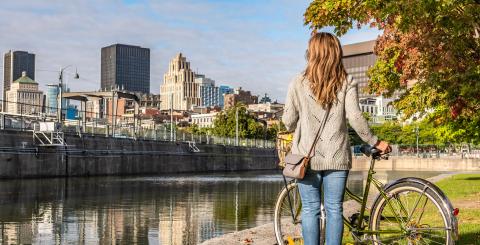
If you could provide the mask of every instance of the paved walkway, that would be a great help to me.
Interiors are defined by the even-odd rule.
[[[219,244],[226,245],[234,244],[253,245],[272,245],[277,244],[275,240],[273,223],[269,223],[264,225],[244,230],[237,232],[226,234],[206,241],[200,244],[203,245],[215,245]],[[360,205],[351,199],[350,201],[344,202],[344,213],[345,217],[350,217],[354,213],[359,211]],[[448,174],[443,174],[426,179],[432,182],[437,182],[443,179],[459,173],[450,173]],[[369,199],[367,203],[367,207],[370,207],[376,196],[374,193],[373,195],[369,195]]]

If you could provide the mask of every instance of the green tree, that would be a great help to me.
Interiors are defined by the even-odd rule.
[[[200,128],[197,124],[192,124],[180,130],[183,130],[188,133],[193,134],[206,134],[211,135],[213,129],[209,127]]]
[[[450,124],[447,124],[443,126],[437,127],[430,120],[426,119],[426,120],[417,121],[410,124],[402,125],[399,123],[394,121],[385,123],[380,125],[372,125],[372,130],[380,139],[385,140],[392,144],[412,145],[416,145],[416,127],[418,127],[419,137],[419,144],[432,145],[445,145],[451,143],[461,143],[459,135],[464,134],[466,130],[462,129],[455,129],[449,128]]]
[[[284,124],[281,121],[276,124],[275,124],[268,128],[267,133],[267,139],[274,139],[276,138],[278,133],[284,131],[286,131],[286,128]]]
[[[314,0],[305,12],[305,24],[315,29],[333,25],[336,35],[343,35],[354,26],[369,25],[383,30],[376,43],[375,52],[378,58],[376,64],[368,71],[372,82],[368,85],[370,92],[390,96],[396,91],[404,91],[403,95],[393,104],[407,118],[429,114],[426,119],[434,125],[436,135],[446,140],[479,142],[480,76],[480,40],[478,36],[480,19],[480,0],[458,0],[417,1],[399,0],[395,1],[379,0]],[[411,84],[416,81],[412,87],[407,88],[407,83]],[[464,132],[456,131],[464,128]]]
[[[365,144],[365,143],[358,135],[353,128],[349,125],[348,126],[348,131],[350,143],[352,145],[360,145]]]
[[[396,122],[385,122],[384,124],[380,125],[375,125],[371,127],[371,128],[375,135],[376,135],[382,140],[384,140],[390,143],[398,143],[401,139],[403,135],[401,134],[403,133],[401,125]]]
[[[371,122],[372,120],[372,115],[371,117],[370,113],[366,112],[363,112],[362,115],[368,122]]]
[[[200,131],[200,127],[196,124],[192,124],[186,128],[185,131],[192,134],[198,134]]]
[[[263,138],[265,133],[263,125],[252,115],[248,113],[245,106],[241,104],[237,104],[236,106],[221,112],[217,115],[214,121],[214,126],[212,132],[214,135],[226,137],[235,137],[236,116],[236,112],[238,109],[238,117],[239,137],[244,138]]]

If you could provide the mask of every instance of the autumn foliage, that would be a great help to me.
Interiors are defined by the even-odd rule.
[[[468,128],[467,132],[458,138],[467,141],[479,141],[480,121],[480,41],[478,34],[480,30],[480,0],[458,0],[413,1],[407,0],[386,1],[378,0],[318,0],[312,2],[305,12],[305,24],[314,29],[330,26],[334,26],[334,32],[338,35],[342,35],[352,28],[367,25],[383,30],[383,34],[378,37],[374,51],[378,57],[376,64],[368,71],[371,81],[369,85],[370,92],[389,96],[401,94],[395,105],[405,118],[426,116],[436,125],[454,130]]]

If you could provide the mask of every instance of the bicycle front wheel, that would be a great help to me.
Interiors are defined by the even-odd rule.
[[[441,197],[430,187],[424,184],[415,182],[401,182],[388,187],[385,191],[385,195],[378,198],[372,207],[370,223],[371,230],[377,232],[372,235],[373,244],[436,244],[449,245],[454,244],[452,237],[452,223],[448,212]]]
[[[293,242],[295,244],[303,244],[303,241],[301,231],[301,201],[297,183],[292,181],[279,193],[277,200],[275,204],[274,215],[274,227],[277,244],[281,245],[285,244],[289,244]]]

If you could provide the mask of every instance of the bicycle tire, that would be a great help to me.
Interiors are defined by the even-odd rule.
[[[398,242],[399,239],[404,239],[406,244],[416,244],[416,241],[422,240],[426,243],[453,245],[455,242],[453,238],[456,227],[452,220],[451,214],[446,203],[450,203],[443,195],[439,194],[437,187],[423,180],[417,181],[410,180],[401,180],[396,183],[387,186],[384,190],[388,200],[392,200],[389,207],[387,200],[380,194],[372,206],[369,226],[372,231],[382,230],[381,223],[384,227],[388,227],[388,223],[392,223],[400,229],[402,225],[406,227],[405,230],[409,230],[404,234],[392,238],[399,238],[393,242],[391,237],[380,238],[383,235],[371,235],[373,244],[404,244]],[[389,217],[394,212],[394,208],[399,213],[403,213],[403,216],[399,215],[400,220],[392,222],[393,218]],[[417,208],[421,208],[417,218],[413,213],[416,212]],[[436,225],[433,227],[420,222],[428,222]],[[401,208],[405,203],[412,208]],[[430,212],[426,215],[424,214],[426,206]],[[434,230],[439,230],[440,234],[434,233]],[[425,197],[425,204],[423,204],[422,197]],[[432,233],[425,233],[428,229]],[[415,198],[414,193],[420,196]],[[421,221],[424,215],[429,218],[425,218]],[[431,242],[425,242],[427,238]],[[432,203],[427,207],[429,201]],[[405,200],[403,203],[399,199]]]
[[[298,186],[296,182],[292,181],[287,184],[287,188],[284,187],[279,193],[275,203],[274,216],[274,227],[275,237],[278,244],[288,244],[285,240],[284,233],[285,233],[282,229],[282,211],[290,208],[283,206],[288,205],[287,194],[298,193],[298,199],[291,198],[291,202],[294,210],[294,212],[301,212],[301,200],[298,191]],[[326,218],[325,211],[322,203],[321,209],[321,213],[319,225],[320,225],[320,244],[325,244],[325,236]],[[301,224],[301,220],[295,220],[291,217],[293,223],[298,222],[297,226]],[[300,217],[300,213],[294,213],[299,217]],[[299,234],[296,234],[301,237],[301,228]],[[288,187],[288,192],[286,191]]]
[[[298,191],[298,186],[296,182],[290,181],[279,193],[275,203],[274,214],[274,227],[275,237],[278,245],[288,244],[285,229],[285,227],[281,228],[284,222],[286,226],[299,226],[301,223],[300,216],[301,204],[300,197]],[[290,203],[292,204],[292,208],[294,213],[294,217],[291,217],[292,213],[288,211],[290,210],[289,204],[286,198],[291,195]],[[291,239],[295,239],[301,236],[301,229],[299,234],[297,229],[297,234],[292,234]],[[298,196],[291,197],[293,195],[298,195]],[[282,212],[286,211],[287,213]],[[285,221],[290,222],[286,223]]]

